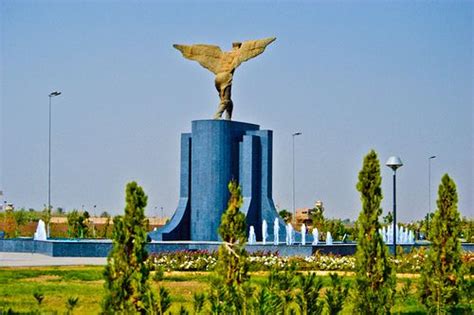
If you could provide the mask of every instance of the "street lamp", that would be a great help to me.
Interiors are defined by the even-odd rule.
[[[293,200],[293,219],[296,223],[296,219],[295,200],[295,137],[303,134],[300,132],[296,132],[292,134],[292,154],[293,158],[292,160],[293,180],[292,184]]]
[[[386,166],[390,167],[393,171],[393,251],[395,258],[396,256],[396,244],[397,240],[396,236],[397,232],[396,219],[396,171],[399,167],[403,166],[403,164],[400,158],[396,156],[392,156],[387,160],[386,165]]]
[[[428,181],[429,193],[429,204],[428,213],[429,215],[432,209],[431,208],[431,160],[436,158],[436,156],[435,155],[428,157],[428,175],[429,183]]]
[[[49,150],[48,161],[48,211],[47,209],[48,217],[48,230],[47,228],[48,238],[50,235],[50,230],[51,208],[51,101],[52,97],[60,96],[62,92],[54,91],[48,95],[49,99],[49,134],[48,141],[49,147],[48,145]]]

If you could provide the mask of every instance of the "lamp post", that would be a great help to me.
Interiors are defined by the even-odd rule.
[[[62,92],[54,91],[48,95],[49,99],[49,127],[48,148],[48,153],[49,151],[48,158],[48,207],[47,211],[48,215],[48,226],[47,233],[49,238],[50,234],[50,230],[51,208],[51,101],[52,97],[60,96]]]
[[[396,156],[392,156],[387,160],[386,165],[386,166],[390,167],[393,171],[393,251],[395,258],[396,256],[396,248],[397,236],[396,215],[396,171],[399,167],[403,166],[403,164],[400,158]]]
[[[429,225],[429,217],[432,210],[431,207],[431,160],[435,159],[436,157],[435,155],[428,157],[428,181],[429,201],[429,205],[427,219],[427,229]]]
[[[293,172],[292,185],[292,196],[293,215],[293,219],[296,223],[296,219],[295,200],[295,137],[303,134],[300,132],[296,132],[292,134],[292,168]]]

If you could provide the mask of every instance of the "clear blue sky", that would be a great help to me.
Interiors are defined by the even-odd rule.
[[[211,118],[218,104],[213,75],[196,63],[183,59],[171,44],[210,43],[229,49],[233,41],[276,36],[277,40],[259,57],[242,65],[235,73],[233,91],[235,120],[260,124],[262,128],[274,130],[274,202],[282,208],[291,208],[291,132],[300,131],[304,134],[296,139],[296,207],[311,207],[317,199],[324,201],[328,217],[356,218],[361,206],[355,186],[364,155],[372,148],[376,150],[382,163],[391,155],[399,155],[405,164],[398,172],[398,217],[404,221],[424,217],[428,207],[428,156],[438,155],[432,164],[432,204],[434,208],[438,184],[443,173],[448,172],[458,184],[459,208],[463,215],[474,217],[473,64],[473,2],[351,2],[228,2],[88,1],[1,1],[1,189],[5,199],[19,207],[41,208],[47,201],[48,121],[48,94],[54,90],[62,91],[62,95],[53,99],[52,184],[52,204],[66,209],[97,206],[97,211],[123,212],[124,188],[128,181],[137,180],[149,196],[148,215],[158,215],[162,206],[168,216],[173,213],[178,201],[180,133],[190,131],[192,120]],[[385,213],[392,207],[391,170],[382,165]]]

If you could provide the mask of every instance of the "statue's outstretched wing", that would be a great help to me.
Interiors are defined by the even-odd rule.
[[[215,74],[219,73],[220,61],[222,54],[221,49],[217,46],[200,44],[188,46],[189,45],[182,45],[174,44],[173,47],[179,50],[185,58],[199,62],[202,66],[206,68]]]
[[[240,55],[238,59],[236,60],[237,64],[235,64],[235,67],[238,67],[241,63],[253,58],[264,52],[265,48],[274,41],[277,39],[274,37],[270,37],[272,38],[268,38],[257,40],[247,41],[243,42],[239,50],[240,50]]]

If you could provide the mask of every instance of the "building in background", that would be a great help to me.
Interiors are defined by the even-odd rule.
[[[296,214],[295,223],[297,227],[301,226],[304,223],[307,227],[312,228],[314,219],[318,219],[318,217],[323,217],[324,209],[323,201],[317,200],[313,208],[300,208],[296,209]]]

